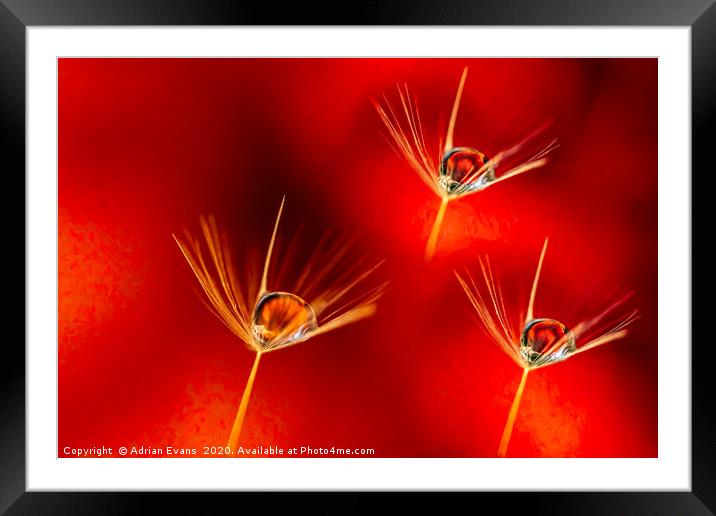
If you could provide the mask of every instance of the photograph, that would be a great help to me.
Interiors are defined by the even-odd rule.
[[[582,458],[659,458],[659,452],[659,117],[660,59],[649,57],[57,57],[57,457],[63,459],[211,459]]]

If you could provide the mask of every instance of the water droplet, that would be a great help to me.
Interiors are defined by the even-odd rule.
[[[564,324],[552,319],[535,319],[526,324],[522,333],[520,351],[522,357],[531,367],[560,361],[565,359],[576,350],[575,340],[571,331]]]
[[[476,149],[467,147],[457,147],[445,152],[440,165],[440,172],[439,185],[450,195],[458,195],[484,188],[495,180],[494,168],[485,154]]]
[[[288,345],[303,338],[308,333],[317,328],[317,319],[312,306],[296,295],[284,292],[270,292],[263,295],[256,305],[252,320],[252,333],[257,340],[265,349],[269,343],[271,348]]]

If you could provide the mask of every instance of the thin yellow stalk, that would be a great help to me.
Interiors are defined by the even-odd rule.
[[[537,289],[538,284],[545,255],[548,243],[548,238],[545,239],[539,260],[531,291],[527,312],[525,323],[526,324],[530,322],[534,319],[534,305]]]
[[[507,422],[506,423],[498,449],[498,457],[505,457],[507,452],[517,414],[526,382],[529,370],[528,368],[524,368],[520,383],[512,403]]]
[[[261,356],[261,352],[257,352],[256,357],[245,388],[233,425],[227,445],[233,452],[237,448],[242,427],[252,389]]]
[[[449,201],[447,196],[443,196],[442,200],[427,243],[425,254],[425,260],[429,262],[433,256],[436,248],[441,226],[444,218],[447,206]]]
[[[276,238],[277,231],[279,223],[283,209],[285,201],[285,196],[284,194],[275,223],[272,235],[266,257],[258,297],[262,296],[266,292],[267,288],[267,280],[271,257],[273,250]]]
[[[464,86],[466,79],[468,68],[465,67],[462,74],[456,95],[448,127],[444,152],[450,151],[453,147],[453,137],[456,120],[459,107]]]

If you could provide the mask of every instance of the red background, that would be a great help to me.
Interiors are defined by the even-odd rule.
[[[263,357],[241,438],[244,445],[374,448],[378,457],[493,457],[521,371],[483,334],[452,271],[467,264],[475,271],[478,253],[488,253],[501,280],[513,318],[523,309],[544,236],[551,236],[536,306],[536,316],[554,317],[571,326],[599,311],[615,291],[636,291],[632,304],[642,315],[627,338],[530,374],[509,451],[510,456],[652,457],[657,455],[657,61],[653,59],[160,59],[60,59],[59,64],[59,446],[63,447],[224,445],[254,357],[200,302],[193,277],[170,234],[186,227],[197,233],[199,213],[214,213],[238,250],[264,251],[282,194],[288,195],[280,233],[286,238],[305,222],[304,243],[309,249],[326,227],[360,237],[362,249],[387,260],[379,275],[391,283],[375,317]],[[396,83],[406,83],[417,96],[429,143],[436,142],[449,114],[460,74],[464,65],[470,66],[454,144],[478,147],[490,156],[519,140],[527,130],[549,120],[560,144],[547,166],[450,204],[435,260],[425,265],[422,252],[439,201],[384,141],[384,129],[370,100],[386,93],[395,101]]]

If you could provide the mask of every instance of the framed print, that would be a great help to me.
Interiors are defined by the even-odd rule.
[[[692,182],[713,133],[715,7],[704,1],[655,9],[635,2],[593,13],[586,6],[566,14],[559,2],[515,12],[503,5],[461,6],[464,15],[431,19],[423,9],[360,11],[350,20],[314,19],[307,10],[279,14],[186,3],[100,10],[101,1],[54,10],[41,2],[3,3],[3,115],[9,168],[25,178],[25,339],[10,342],[4,397],[3,509],[13,513],[132,511],[145,502],[139,491],[202,491],[199,499],[180,499],[177,510],[205,507],[212,491],[470,491],[538,512],[590,513],[710,514],[714,507],[713,399],[708,386],[707,342],[694,333],[705,305],[692,302],[691,276],[703,266],[692,246],[692,229],[710,217],[693,209]]]

